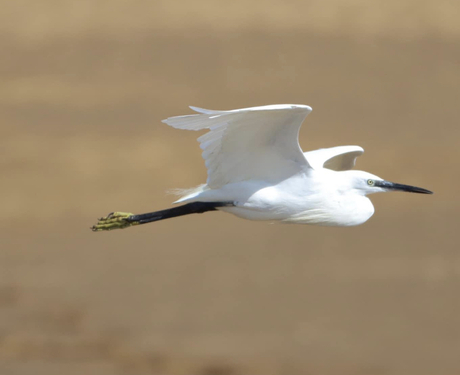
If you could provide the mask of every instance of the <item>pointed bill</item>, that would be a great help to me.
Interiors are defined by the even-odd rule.
[[[423,188],[407,185],[396,183],[391,182],[383,180],[378,180],[376,181],[375,182],[375,186],[380,187],[387,190],[402,191],[415,193],[428,194],[433,194],[433,192]]]

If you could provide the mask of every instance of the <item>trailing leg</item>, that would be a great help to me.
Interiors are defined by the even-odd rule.
[[[218,207],[225,207],[234,206],[234,202],[193,202],[184,205],[154,212],[136,215],[131,213],[115,212],[111,213],[107,216],[99,219],[97,224],[90,228],[94,231],[104,231],[116,229],[123,229],[131,226],[144,224],[152,222],[185,215],[197,213],[202,213],[210,211],[216,211]]]

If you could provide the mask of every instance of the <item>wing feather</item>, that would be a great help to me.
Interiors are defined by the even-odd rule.
[[[189,107],[200,114],[172,117],[162,121],[167,124],[178,129],[195,130],[209,129],[209,132],[198,138],[208,172],[207,185],[211,188],[218,188],[227,184],[241,181],[262,179],[266,180],[279,181],[310,167],[298,143],[298,135],[302,122],[312,109],[303,105],[274,105],[226,111],[217,111],[193,107]]]
[[[349,170],[353,168],[356,162],[356,158],[364,153],[364,149],[359,146],[339,146],[330,148],[322,149],[306,152],[304,154],[312,168],[316,169],[325,168],[337,171]]]

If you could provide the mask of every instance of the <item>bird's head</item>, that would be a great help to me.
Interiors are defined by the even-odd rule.
[[[351,171],[346,171],[351,181],[352,187],[360,192],[364,195],[381,192],[400,191],[416,193],[427,194],[434,194],[431,191],[421,188],[413,186],[390,182],[383,179],[370,173],[362,171],[354,170],[349,170]]]

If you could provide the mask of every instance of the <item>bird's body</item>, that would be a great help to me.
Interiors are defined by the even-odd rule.
[[[140,215],[114,213],[103,219],[92,230],[114,229],[175,216],[217,210],[228,212],[245,219],[287,223],[345,226],[359,225],[368,220],[374,213],[374,208],[366,194],[392,190],[401,190],[422,193],[432,193],[427,190],[410,186],[391,183],[367,172],[352,170],[357,157],[365,151],[360,146],[343,146],[307,152],[302,151],[298,142],[298,135],[302,122],[311,111],[310,107],[303,105],[274,105],[227,111],[215,111],[190,107],[200,114],[168,118],[163,122],[175,128],[189,130],[210,130],[198,138],[208,172],[207,183],[187,191],[174,203],[186,203],[182,207]]]
[[[313,170],[297,174],[287,179],[275,183],[262,181],[238,182],[225,185],[221,188],[209,189],[206,185],[201,187],[196,191],[180,199],[182,203],[200,202],[233,201],[235,206],[227,207],[221,207],[220,210],[231,213],[244,219],[288,223],[344,226],[357,225],[363,223],[371,217],[374,211],[373,205],[366,196],[357,191],[343,194],[344,189],[335,189],[329,182],[336,178],[330,170],[325,169],[317,171]],[[325,195],[329,199],[324,199]]]

